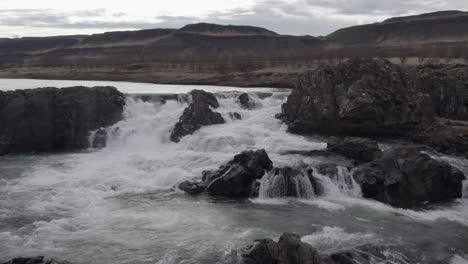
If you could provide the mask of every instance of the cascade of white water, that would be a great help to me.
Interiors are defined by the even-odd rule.
[[[274,198],[281,198],[290,196],[294,196],[301,199],[311,199],[315,197],[315,194],[312,182],[309,179],[306,174],[302,173],[289,177],[282,172],[282,170],[277,171],[273,170],[267,174],[260,180],[259,198],[263,199]]]
[[[353,171],[341,166],[337,166],[337,173],[334,175],[326,175],[320,174],[315,168],[313,171],[313,175],[317,182],[323,189],[324,195],[329,196],[340,196],[361,197],[362,195],[361,188],[356,182],[353,177]]]

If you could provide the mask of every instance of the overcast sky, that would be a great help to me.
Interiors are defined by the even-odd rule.
[[[326,35],[339,28],[360,24],[378,22],[390,17],[423,13],[444,10],[468,10],[468,0],[163,0],[36,0],[0,0],[0,37],[41,36],[98,33],[108,31],[156,28],[176,28],[190,23],[205,22],[222,24],[249,25],[264,27],[279,33],[297,35]]]

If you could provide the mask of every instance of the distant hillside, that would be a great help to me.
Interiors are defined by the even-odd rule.
[[[444,11],[434,13],[388,19],[380,23],[344,28],[324,37],[298,36],[281,35],[266,29],[249,26],[227,26],[203,23],[188,25],[178,29],[155,29],[135,31],[110,32],[102,34],[48,37],[40,38],[0,39],[0,77],[71,78],[102,79],[177,83],[202,83],[213,84],[291,86],[296,73],[323,63],[332,63],[354,57],[382,57],[405,63],[468,61],[468,13],[459,11]]]

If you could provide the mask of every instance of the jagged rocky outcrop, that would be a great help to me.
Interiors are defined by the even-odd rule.
[[[189,135],[198,130],[203,126],[205,126],[225,123],[224,118],[218,113],[213,111],[211,108],[218,108],[219,104],[216,98],[212,93],[206,92],[202,90],[194,90],[189,93],[191,98],[190,104],[184,111],[178,122],[175,126],[171,134],[170,139],[174,142],[179,142],[182,137]]]
[[[403,135],[405,131],[412,129],[419,124],[431,122],[434,116],[430,95],[422,93],[421,81],[417,75],[385,60],[379,59],[353,59],[336,66],[321,66],[317,70],[307,72],[299,76],[296,88],[288,98],[282,109],[283,119],[289,126],[290,131],[296,133],[321,133],[357,136],[388,136]]]
[[[262,239],[256,240],[254,244],[247,248],[245,250],[242,254],[242,263],[245,264],[322,264],[326,263],[315,248],[309,244],[302,242],[299,235],[291,233],[284,233],[280,238],[278,242],[276,242],[270,239]]]
[[[36,256],[38,257],[33,257],[23,258],[23,257],[11,259],[12,260],[2,263],[3,264],[70,264],[69,262],[63,261],[59,261],[52,259],[46,259],[42,256]]]
[[[374,160],[380,156],[382,152],[379,147],[377,141],[371,139],[365,138],[347,137],[343,138],[333,137],[329,137],[327,140],[327,151],[340,154],[348,158],[355,160],[359,162],[369,162]]]
[[[32,152],[65,151],[87,148],[89,146],[88,137],[90,132],[100,128],[112,125],[121,119],[124,103],[124,96],[115,87],[71,87],[62,89],[52,88],[45,88],[0,92],[0,154]]]
[[[440,124],[439,119],[468,120],[468,68],[463,65],[442,66],[426,65],[410,67],[402,67],[381,59],[352,59],[336,66],[323,66],[314,71],[307,72],[298,77],[297,87],[288,98],[279,117],[287,123],[290,131],[296,133],[312,134],[317,133],[360,137],[395,136],[406,137],[448,153],[463,154],[468,153],[468,149],[462,140],[467,134],[460,122],[455,125]]]
[[[423,205],[427,202],[437,202],[460,198],[462,194],[463,183],[462,182],[465,178],[464,174],[444,161],[438,160],[421,151],[430,150],[426,147],[416,146],[401,146],[385,151],[382,155],[382,157],[372,162],[359,166],[354,172],[354,178],[361,187],[364,198],[371,198],[396,207],[409,208]]]
[[[255,184],[258,179],[262,178],[266,171],[272,170],[272,162],[269,158],[265,150],[245,151],[235,156],[232,160],[221,166],[218,170],[212,171],[205,171],[201,180],[189,181],[184,182],[179,185],[179,188],[190,194],[197,194],[206,191],[211,195],[238,198],[242,198],[249,197],[255,190]]]

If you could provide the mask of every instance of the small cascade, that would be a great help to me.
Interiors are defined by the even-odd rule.
[[[341,196],[358,197],[362,197],[361,189],[353,177],[353,171],[345,167],[340,166],[336,166],[333,170],[329,170],[325,172],[320,172],[318,168],[313,168],[312,177],[316,180],[320,194],[328,196]]]
[[[266,174],[260,181],[259,198],[264,199],[274,198],[295,197],[303,199],[311,199],[315,197],[314,189],[312,183],[308,177],[303,173],[299,171],[289,168],[275,168],[275,169]]]

